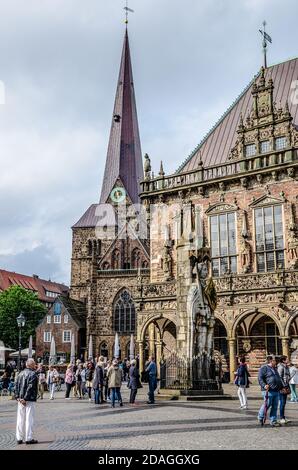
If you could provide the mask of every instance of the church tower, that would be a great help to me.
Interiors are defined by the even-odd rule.
[[[114,357],[114,341],[116,331],[120,339],[120,355],[127,358],[131,334],[135,334],[137,313],[133,298],[137,288],[137,275],[141,271],[144,276],[149,272],[149,246],[145,236],[141,239],[138,235],[138,224],[135,208],[139,203],[140,182],[143,178],[142,158],[133,78],[128,33],[126,28],[124,39],[109,140],[99,204],[92,204],[73,227],[71,282],[71,297],[86,303],[87,311],[87,342],[90,335],[93,336],[93,355],[104,355],[110,358]]]

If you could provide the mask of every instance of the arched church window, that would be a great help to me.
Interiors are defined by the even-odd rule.
[[[100,356],[107,357],[108,357],[108,347],[106,342],[102,342],[104,343],[101,343],[99,350]]]
[[[114,305],[113,326],[115,332],[122,333],[126,333],[126,334],[135,332],[135,307],[131,296],[127,290],[121,292]]]
[[[101,254],[101,240],[98,239],[97,241],[96,248],[96,252],[97,256],[100,256]]]
[[[142,266],[142,268],[147,269],[148,267],[148,263],[145,259],[145,261],[143,261]]]
[[[135,269],[139,267],[140,267],[141,263],[141,255],[140,250],[136,248],[136,249],[133,250],[132,255],[132,268]]]
[[[119,250],[115,249],[112,254],[112,269],[119,269],[121,268],[120,263],[120,254]]]
[[[88,240],[88,255],[91,256],[92,256],[92,240]]]

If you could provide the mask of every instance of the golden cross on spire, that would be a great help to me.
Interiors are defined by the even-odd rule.
[[[128,6],[128,0],[126,0],[126,6],[124,7],[126,19],[125,22],[125,24],[128,24],[128,16],[129,12],[131,13],[135,11],[131,9]]]

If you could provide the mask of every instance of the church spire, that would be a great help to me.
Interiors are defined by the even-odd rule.
[[[139,202],[138,194],[140,193],[139,183],[143,177],[142,158],[138,124],[131,61],[128,34],[126,27],[116,94],[110,135],[101,195],[100,199],[100,203],[106,203],[116,183],[124,186],[128,196],[133,203]]]

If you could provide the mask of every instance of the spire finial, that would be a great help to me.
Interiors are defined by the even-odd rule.
[[[131,13],[135,11],[131,9],[128,6],[128,0],[126,0],[126,6],[124,7],[125,13],[125,18],[126,16],[125,22],[126,26],[128,23],[128,16],[129,12]]]
[[[272,43],[272,40],[268,33],[265,30],[266,25],[266,21],[264,19],[263,24],[263,30],[259,30],[263,38],[263,42],[262,43],[263,47],[264,61],[264,67],[266,70],[267,66],[267,42]]]
[[[165,175],[163,167],[163,163],[161,160],[160,167],[159,176],[164,176]]]

